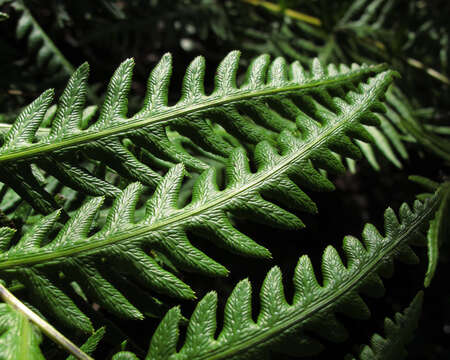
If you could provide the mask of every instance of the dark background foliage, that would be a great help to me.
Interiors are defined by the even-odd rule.
[[[28,0],[26,5],[49,37],[74,68],[86,60],[91,64],[91,102],[99,104],[108,79],[121,61],[134,56],[136,64],[130,102],[130,111],[136,110],[143,98],[148,73],[165,52],[172,52],[174,60],[170,99],[173,103],[179,98],[181,81],[187,65],[197,54],[205,55],[207,62],[206,90],[213,86],[213,69],[229,50],[242,49],[242,65],[257,53],[266,52],[291,58],[318,55],[301,49],[294,42],[303,38],[322,46],[324,39],[319,41],[299,28],[293,28],[292,18],[271,12],[243,1],[185,0],[174,1],[152,0],[110,1],[106,0],[46,1]],[[309,254],[318,268],[322,250],[330,243],[340,249],[343,236],[348,234],[359,236],[365,223],[370,221],[380,228],[384,209],[389,206],[397,209],[403,201],[412,202],[419,189],[406,179],[408,174],[419,174],[439,181],[449,174],[449,169],[440,158],[412,143],[408,143],[410,158],[404,162],[404,169],[398,169],[377,155],[382,169],[377,173],[364,161],[358,163],[356,174],[345,174],[336,179],[337,191],[325,194],[312,194],[319,207],[319,216],[302,216],[307,227],[299,232],[280,231],[254,224],[249,220],[235,219],[242,230],[270,249],[274,255],[273,261],[267,262],[237,258],[197,239],[192,241],[232,270],[230,277],[225,279],[208,279],[190,275],[185,277],[200,297],[212,288],[218,292],[221,306],[238,280],[249,276],[257,293],[265,273],[276,263],[283,270],[288,296],[292,290],[289,281],[299,255]],[[443,0],[421,1],[394,1],[381,27],[362,30],[340,29],[337,24],[353,1],[286,1],[279,2],[280,8],[292,8],[320,19],[322,23],[320,30],[341,48],[348,62],[354,61],[352,52],[376,62],[388,62],[403,75],[397,83],[412,103],[421,121],[449,125],[449,84],[427,74],[426,69],[411,65],[410,59],[419,60],[422,65],[448,75],[450,2]],[[18,111],[48,87],[54,87],[60,94],[68,77],[67,71],[60,68],[53,69],[46,63],[38,65],[36,51],[28,47],[26,36],[18,41],[15,28],[21,12],[14,8],[15,1],[0,1],[0,10],[10,14],[10,19],[0,23],[0,114],[4,122],[11,122]],[[426,263],[426,252],[424,248],[418,252],[423,261],[420,266],[397,265],[394,277],[386,282],[387,296],[380,300],[368,300],[373,315],[370,321],[354,321],[342,318],[349,330],[350,339],[342,344],[328,344],[330,348],[317,358],[341,358],[357,344],[367,343],[372,332],[382,332],[384,318],[402,310],[422,286]],[[410,359],[450,359],[450,290],[446,273],[450,269],[448,249],[444,245],[437,275],[426,294],[423,314],[415,340],[409,347]],[[99,310],[97,322],[108,321],[108,334],[99,349],[98,358],[106,358],[120,348],[116,345],[128,339],[127,348],[141,354],[146,350],[149,338],[158,321],[151,318],[141,322],[120,322]],[[194,303],[185,302],[181,306],[186,317],[193,309]],[[381,39],[384,51],[372,51]],[[255,295],[254,314],[259,305]],[[330,56],[324,61],[336,61],[335,57]],[[174,304],[174,300],[166,298],[167,304]]]

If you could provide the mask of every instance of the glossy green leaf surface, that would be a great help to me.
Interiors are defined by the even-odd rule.
[[[102,198],[94,198],[88,201],[78,210],[53,239],[43,243],[60,215],[58,210],[42,219],[14,245],[10,246],[13,230],[2,227],[0,263],[0,274],[8,278],[16,278],[25,284],[37,306],[50,311],[69,327],[84,331],[91,331],[90,321],[64,292],[61,279],[55,278],[53,268],[63,272],[67,278],[77,281],[90,299],[94,300],[107,310],[122,318],[141,319],[144,315],[113,284],[117,275],[110,266],[119,266],[125,274],[145,287],[158,292],[181,298],[194,298],[192,290],[174,275],[160,267],[148,253],[148,249],[156,249],[170,258],[178,268],[214,276],[223,276],[228,273],[227,269],[190,244],[187,232],[192,232],[242,256],[270,258],[270,251],[236,229],[230,221],[230,214],[247,217],[279,228],[296,229],[303,227],[302,220],[287,210],[293,208],[312,213],[317,211],[315,204],[299,187],[317,191],[333,190],[333,184],[317,169],[324,169],[331,173],[340,173],[344,168],[335,153],[357,158],[360,153],[350,138],[370,139],[361,123],[373,124],[375,117],[373,111],[383,110],[379,99],[392,79],[392,72],[383,72],[359,86],[358,92],[349,92],[344,100],[337,98],[331,99],[336,114],[311,98],[309,102],[309,114],[300,113],[297,120],[302,136],[296,137],[287,130],[282,131],[277,140],[280,152],[268,142],[262,142],[255,147],[256,172],[252,172],[245,152],[238,148],[232,152],[226,168],[226,186],[221,191],[217,185],[215,168],[211,168],[202,173],[194,184],[191,202],[180,208],[177,204],[179,190],[184,174],[184,167],[180,164],[170,169],[147,202],[144,218],[136,223],[134,212],[142,187],[139,183],[130,184],[116,199],[102,229],[93,235],[89,233],[93,219],[102,203]],[[282,206],[275,205],[270,199],[281,201]]]
[[[264,16],[255,16],[251,27],[245,19],[237,30],[243,37],[242,47],[251,52],[266,52],[276,56],[283,56],[289,59],[296,60],[305,65],[310,63],[314,57],[324,62],[344,62],[372,63],[387,62],[404,75],[411,74],[409,66],[414,63],[423,71],[448,84],[448,79],[445,74],[428,68],[419,61],[407,58],[405,48],[398,49],[395,41],[397,33],[390,20],[396,16],[397,7],[394,0],[360,0],[349,2],[339,2],[333,14],[329,14],[324,2],[316,7],[311,4],[309,10],[315,12],[318,22],[313,25],[296,18],[291,11],[277,13],[267,11]],[[420,96],[409,97],[402,93],[399,86],[395,85],[386,93],[387,111],[382,118],[382,125],[375,137],[377,141],[372,144],[360,143],[363,154],[374,169],[379,170],[381,157],[385,158],[396,167],[401,168],[403,163],[408,157],[407,144],[409,140],[416,142],[431,152],[448,161],[450,150],[450,143],[444,134],[449,134],[449,126],[437,126],[432,123],[423,125],[424,121],[417,116],[417,106],[422,100]],[[251,7],[258,5],[265,6],[256,1],[244,1]],[[409,46],[418,40],[411,34]],[[263,26],[268,20],[277,26]],[[292,3],[285,6],[297,8],[298,4]],[[269,9],[277,6],[271,3]],[[305,4],[305,11],[309,6]]]
[[[330,65],[325,68],[316,60],[308,72],[297,62],[288,65],[282,57],[271,62],[266,54],[254,60],[248,68],[244,82],[237,87],[236,80],[240,52],[232,51],[220,64],[216,73],[214,91],[208,95],[204,91],[205,60],[201,57],[194,59],[187,69],[182,86],[181,97],[175,105],[168,106],[168,91],[172,67],[172,55],[166,54],[151,72],[147,85],[147,93],[140,111],[128,118],[128,97],[134,64],[132,59],[124,60],[111,79],[98,118],[86,124],[83,118],[89,68],[86,62],[74,72],[61,97],[48,134],[38,133],[39,127],[44,121],[53,98],[53,91],[49,89],[23,110],[11,127],[5,129],[4,142],[0,149],[0,180],[10,186],[38,211],[47,214],[56,209],[57,204],[38,182],[30,169],[31,163],[36,165],[66,185],[89,195],[115,197],[121,190],[90,171],[83,161],[100,162],[121,176],[155,188],[161,178],[161,170],[183,162],[189,171],[202,171],[210,167],[168,137],[168,126],[187,138],[203,151],[227,157],[235,147],[212,126],[218,124],[244,144],[256,144],[265,140],[275,145],[278,134],[286,129],[296,132],[296,119],[304,113],[303,107],[308,108],[311,96],[334,112],[340,107],[330,93],[340,94],[342,105],[350,91],[371,77],[386,70],[383,65],[346,67]],[[141,149],[149,154],[144,162],[140,154]],[[132,151],[126,142],[131,142],[136,149]]]
[[[384,237],[372,224],[366,225],[362,234],[362,242],[351,236],[345,237],[343,242],[344,260],[332,246],[327,247],[322,256],[321,272],[322,282],[318,281],[310,259],[305,255],[300,258],[293,277],[294,293],[292,302],[285,299],[280,269],[276,266],[267,274],[260,292],[260,309],[258,314],[251,315],[251,286],[248,280],[241,281],[234,289],[225,306],[223,326],[216,335],[217,294],[211,291],[200,301],[190,319],[183,344],[178,346],[180,310],[176,307],[168,312],[153,336],[146,359],[150,360],[201,359],[237,359],[270,358],[268,354],[280,352],[296,356],[313,355],[322,349],[320,338],[335,342],[345,341],[348,332],[335,315],[339,313],[357,319],[367,319],[371,313],[361,296],[381,297],[385,290],[380,276],[392,276],[394,259],[409,263],[416,263],[418,259],[409,244],[424,239],[429,220],[439,206],[443,194],[439,193],[424,202],[416,201],[413,209],[404,203],[400,208],[399,219],[391,208],[385,211]],[[394,343],[384,344],[386,355],[402,347],[394,339]],[[388,321],[386,330],[390,338],[393,331],[401,331],[401,326]],[[415,314],[412,318],[417,320],[417,303],[411,311]],[[404,321],[401,317],[397,317],[397,322]]]

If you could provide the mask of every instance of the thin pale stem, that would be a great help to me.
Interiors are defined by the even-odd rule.
[[[90,356],[85,353],[56,329],[27,307],[18,299],[5,287],[0,282],[0,298],[14,309],[22,314],[33,323],[45,334],[52,340],[79,360],[94,360]]]
[[[285,9],[278,5],[268,1],[258,0],[241,0],[244,2],[257,6],[261,6],[271,11],[276,12],[284,12],[288,16],[294,19],[302,21],[317,26],[321,26],[321,20],[316,17],[305,14],[288,8]]]

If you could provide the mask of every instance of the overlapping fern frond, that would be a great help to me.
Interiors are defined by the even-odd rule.
[[[172,66],[170,53],[165,55],[149,76],[147,93],[141,111],[127,119],[127,99],[132,77],[133,59],[125,60],[116,71],[111,80],[98,118],[86,125],[81,122],[87,88],[88,64],[83,64],[75,71],[61,97],[48,135],[37,137],[36,133],[53,98],[53,90],[46,91],[30,105],[25,108],[5,134],[3,144],[0,148],[0,180],[10,186],[24,199],[31,203],[35,209],[43,213],[49,213],[57,208],[54,200],[39,184],[33,173],[32,164],[36,165],[60,180],[66,185],[94,196],[104,195],[110,197],[116,196],[121,190],[81,165],[83,159],[98,161],[131,180],[153,187],[162,179],[158,169],[165,160],[174,163],[184,162],[188,170],[202,171],[208,168],[206,164],[169,139],[167,135],[167,127],[177,131],[208,152],[226,156],[232,151],[233,147],[211,124],[219,124],[240,141],[251,144],[266,140],[274,144],[278,133],[285,129],[296,131],[295,119],[305,111],[299,104],[307,107],[311,96],[333,111],[335,104],[331,94],[337,94],[343,98],[352,89],[369,77],[385,70],[383,65],[372,66],[336,67],[332,65],[325,68],[316,60],[310,71],[305,71],[297,61],[288,66],[283,58],[277,58],[271,63],[267,55],[260,56],[249,66],[244,83],[237,88],[236,79],[239,57],[239,52],[233,51],[224,59],[217,70],[214,90],[210,95],[205,94],[203,81],[205,70],[204,58],[198,57],[190,64],[184,79],[181,98],[175,105],[168,106],[167,97]],[[125,143],[131,141],[137,149],[144,148],[150,154],[144,162]]]
[[[40,328],[35,324],[19,309],[10,304],[1,302],[0,305],[0,358],[3,360],[16,360],[20,359],[35,360],[46,360],[40,348],[43,338]],[[96,348],[105,333],[105,328],[100,328],[91,335],[84,344],[80,346],[78,354],[91,354]],[[69,356],[66,360],[75,360],[75,357]]]
[[[217,295],[214,291],[207,294],[199,303],[191,316],[183,344],[178,344],[179,335],[180,309],[176,307],[170,310],[161,322],[152,338],[146,359],[157,360],[240,359],[261,358],[268,359],[270,353],[283,353],[298,356],[305,356],[317,353],[322,349],[321,338],[334,342],[345,341],[348,332],[335,315],[339,313],[358,319],[368,319],[370,311],[360,294],[377,298],[385,293],[381,276],[392,276],[394,259],[409,263],[416,263],[418,259],[410,247],[411,243],[424,242],[429,221],[440,204],[442,195],[438,192],[434,197],[423,202],[415,201],[413,210],[406,204],[401,205],[399,219],[392,209],[386,209],[383,237],[371,223],[366,225],[362,234],[362,242],[351,236],[344,237],[343,248],[346,257],[345,262],[331,245],[323,253],[321,269],[322,284],[318,281],[310,259],[305,255],[300,258],[293,277],[294,293],[292,301],[288,302],[284,294],[281,270],[277,267],[272,268],[265,278],[260,293],[260,310],[256,318],[252,315],[251,286],[247,279],[237,284],[225,305],[223,326],[216,337]]]
[[[152,197],[147,201],[145,215],[137,222],[134,213],[142,186],[137,183],[130,184],[116,199],[102,229],[93,234],[89,233],[93,219],[102,202],[102,198],[94,198],[85,203],[53,238],[45,240],[59,216],[59,210],[42,219],[14,245],[10,246],[13,230],[3,227],[0,239],[0,275],[7,279],[17,279],[24,284],[38,307],[46,310],[70,327],[84,331],[91,331],[90,321],[64,292],[64,284],[71,279],[78,282],[89,298],[94,300],[107,310],[123,318],[140,319],[143,314],[113,285],[121,272],[149,289],[181,298],[193,298],[193,291],[178,278],[160,267],[148,253],[148,249],[155,249],[165,254],[180,269],[218,276],[227,274],[227,270],[192,245],[187,236],[188,231],[211,240],[220,246],[243,256],[271,257],[269,251],[236,229],[230,221],[230,215],[248,216],[254,220],[280,228],[295,229],[304,226],[299,218],[287,210],[292,208],[314,213],[317,206],[300,188],[322,191],[333,190],[333,185],[318,169],[333,173],[344,171],[344,167],[335,154],[356,158],[360,155],[358,148],[351,141],[356,138],[366,140],[370,138],[362,125],[376,122],[374,111],[382,110],[381,98],[392,79],[394,72],[386,71],[360,84],[358,88],[347,93],[344,99],[338,97],[329,99],[328,106],[332,104],[333,112],[311,97],[302,96],[305,112],[297,111],[297,123],[301,133],[297,138],[288,130],[282,131],[277,140],[280,151],[266,140],[258,144],[254,153],[256,171],[252,172],[244,150],[240,148],[233,150],[226,168],[226,180],[224,189],[219,189],[214,168],[210,168],[201,174],[194,184],[192,200],[180,209],[177,205],[178,195],[185,168],[181,163],[170,169],[158,185]],[[276,199],[280,206],[274,204],[270,199]],[[54,276],[61,271],[65,277]]]
[[[370,345],[365,345],[360,352],[357,358],[350,355],[346,357],[346,360],[402,360],[407,358],[407,353],[405,347],[411,340],[416,329],[417,329],[423,302],[423,292],[419,292],[414,298],[410,305],[405,309],[403,313],[395,313],[395,321],[387,317],[384,322],[385,338],[376,333],[371,338]]]
[[[330,62],[348,63],[353,62],[375,63],[384,62],[392,63],[393,68],[403,73],[406,72],[404,64],[404,54],[393,48],[397,44],[389,39],[395,39],[393,26],[388,22],[393,18],[394,4],[393,0],[358,0],[360,1],[338,3],[336,11],[331,15],[323,8],[315,9],[313,5],[302,4],[311,10],[311,15],[318,16],[316,25],[293,18],[285,11],[283,15],[270,13],[252,17],[255,22],[252,28],[247,25],[238,31],[242,33],[240,40],[244,49],[257,52],[261,51],[299,61],[304,65],[308,65],[315,56],[325,63]],[[405,142],[405,138],[419,143],[430,151],[448,161],[450,149],[448,139],[438,133],[433,133],[433,126],[429,127],[423,126],[418,118],[410,96],[404,96],[397,86],[386,94],[388,110],[380,119],[382,126],[378,129],[371,129],[372,136],[376,139],[373,145],[358,143],[364,155],[375,170],[380,168],[376,153],[379,153],[397,167],[402,167],[402,162],[408,158]],[[270,27],[260,25],[270,21],[278,25]],[[442,126],[436,130],[449,133],[448,127]],[[354,165],[350,160],[349,165],[352,170]],[[255,1],[250,3],[259,4]]]
[[[27,37],[28,44],[28,48],[33,51],[39,48],[36,57],[37,66],[42,67],[47,66],[50,71],[55,72],[63,72],[66,76],[72,74],[75,69],[69,61],[64,56],[49,36],[45,32],[22,0],[15,0],[12,4],[13,7],[20,12],[20,16],[16,30],[17,38],[21,39]]]
[[[445,241],[450,238],[450,227],[448,221],[450,217],[450,182],[446,181],[442,183],[438,183],[427,178],[415,175],[409,177],[409,179],[421,185],[427,192],[419,194],[416,198],[421,199],[425,199],[430,197],[435,192],[439,190],[443,195],[443,200],[430,224],[430,225],[427,235],[428,257],[428,266],[424,282],[425,287],[429,286],[435,274],[439,260],[439,249],[444,242]]]
[[[0,303],[0,355],[2,359],[8,360],[23,359],[27,358],[31,360],[42,360],[44,357],[39,347],[42,341],[42,335],[35,325],[34,325],[22,314],[14,309],[9,305],[5,303]]]
[[[299,230],[318,209],[313,193],[334,190],[333,179],[342,187],[345,169],[356,170],[354,159],[365,157],[373,168],[380,169],[380,155],[400,168],[411,149],[428,150],[439,156],[440,165],[450,163],[450,127],[445,123],[446,111],[443,107],[415,110],[423,103],[439,104],[447,89],[448,31],[439,29],[446,21],[433,20],[421,28],[435,45],[419,46],[421,29],[408,30],[410,19],[416,28],[431,17],[409,16],[423,6],[429,11],[442,7],[377,0],[291,2],[271,0],[221,1],[187,0],[177,5],[158,0],[146,4],[104,1],[100,8],[83,1],[33,9],[26,0],[0,0],[0,11],[17,9],[18,29],[5,32],[1,56],[11,65],[3,67],[6,105],[0,126],[0,358],[60,358],[66,350],[74,358],[87,360],[105,332],[109,334],[98,358],[125,360],[233,359],[238,360],[314,357],[324,349],[334,351],[333,343],[345,342],[381,304],[372,299],[384,296],[384,280],[393,274],[395,262],[418,263],[412,245],[428,246],[428,266],[424,284],[428,288],[437,270],[442,241],[449,235],[450,184],[443,174],[441,184],[415,177],[429,192],[418,196],[414,206],[402,205],[397,215],[391,208],[384,212],[384,231],[368,223],[360,239],[346,235],[341,249],[326,245],[320,261],[307,245],[293,272],[293,285],[286,287],[279,266],[259,272],[257,268],[274,256],[284,262],[292,260],[289,250],[315,239],[306,237],[301,244],[275,244],[254,222],[284,230]],[[99,65],[109,65],[94,54],[131,55],[153,64],[162,47],[179,55],[200,51],[219,64],[212,84],[205,83],[208,74],[203,56],[193,60],[185,71],[172,66],[172,57],[168,52],[151,71],[145,89],[133,83],[134,59],[125,60],[112,75],[102,104],[88,106],[95,96],[88,86],[89,64],[74,69],[56,46],[57,38],[67,40],[65,49],[77,50],[70,58],[89,56]],[[405,357],[405,348],[418,321],[423,295],[419,293],[405,312],[385,321],[385,332],[353,345],[346,360],[395,359]],[[365,220],[379,202],[386,181],[374,188],[362,175],[349,179],[352,194],[337,194],[340,208],[353,199]],[[16,109],[35,94],[39,81],[55,81],[71,77],[55,104],[53,90],[47,90],[27,107]],[[54,43],[41,28],[39,14],[55,18],[60,32]],[[251,61],[233,50],[227,56],[207,50],[212,42],[224,49],[239,47],[261,56]],[[16,38],[24,39],[38,54],[29,62],[19,55]],[[255,280],[224,281],[230,270],[246,272],[239,280],[257,271]],[[328,195],[331,231],[342,218]],[[389,86],[397,73],[389,67],[402,73],[404,81],[398,86]],[[143,327],[147,329],[148,353],[141,349]],[[50,69],[56,76],[35,73],[36,66]],[[260,278],[266,276],[256,297],[251,294]],[[179,97],[172,93],[172,74],[179,86]],[[393,21],[392,13],[405,10],[404,19]],[[141,106],[132,91],[145,92]],[[424,164],[412,155],[410,164]],[[410,191],[403,187],[394,197]],[[439,51],[439,61],[429,60]],[[351,215],[351,222],[363,220]]]

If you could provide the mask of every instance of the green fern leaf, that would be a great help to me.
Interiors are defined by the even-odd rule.
[[[410,136],[416,142],[424,146],[428,150],[445,160],[450,162],[450,142],[444,137],[430,131],[420,123],[416,116],[414,114],[414,110],[408,99],[397,87],[388,92],[386,98],[388,110],[386,114],[391,116],[392,123],[394,123],[401,129],[403,133]]]
[[[12,6],[21,13],[17,26],[16,32],[19,39],[28,36],[28,47],[33,50],[39,47],[37,55],[37,63],[40,67],[47,65],[50,71],[55,71],[60,70],[69,75],[73,73],[74,69],[68,60],[64,56],[54,43],[48,36],[33,16],[22,0],[17,0],[12,3]]]
[[[389,318],[385,319],[384,324],[386,339],[378,334],[374,334],[371,339],[371,346],[365,345],[357,358],[350,356],[346,357],[347,360],[399,360],[406,359],[408,354],[405,347],[411,340],[416,329],[417,329],[423,301],[423,292],[419,292],[415,297],[409,306],[404,312],[395,314],[395,322]]]
[[[430,192],[429,196],[431,196],[431,193],[433,193],[439,188],[440,184],[428,178],[416,175],[412,175],[408,177],[408,179],[418,184]]]
[[[178,330],[180,312],[177,307],[170,310],[160,324],[152,338],[146,359],[158,360],[203,359],[233,359],[268,358],[268,352],[280,352],[298,356],[312,355],[320,351],[322,347],[317,338],[324,338],[333,342],[345,341],[347,331],[334,314],[341,313],[357,319],[367,319],[370,315],[369,309],[359,294],[378,297],[384,294],[384,288],[380,276],[388,276],[392,274],[394,258],[410,263],[419,261],[409,244],[425,237],[424,233],[432,216],[439,206],[442,195],[439,191],[434,197],[423,202],[415,201],[413,211],[404,203],[400,209],[400,221],[391,208],[385,211],[384,238],[371,223],[366,225],[362,234],[363,243],[351,236],[344,237],[343,248],[346,257],[345,266],[336,249],[330,246],[324,251],[322,259],[322,285],[317,281],[311,261],[306,255],[301,257],[296,268],[293,281],[295,290],[291,304],[286,301],[283,289],[281,272],[278,267],[271,268],[264,281],[260,294],[260,312],[254,321],[251,312],[251,286],[248,280],[240,281],[226,302],[223,327],[216,337],[216,321],[217,293],[209,292],[199,303],[190,318],[184,342],[177,352]]]
[[[445,240],[450,237],[450,227],[448,226],[450,194],[450,183],[447,181],[440,184],[430,179],[421,176],[413,175],[409,177],[409,179],[420,185],[430,192],[423,193],[416,196],[419,200],[428,198],[439,189],[443,194],[443,200],[434,218],[430,222],[430,227],[427,234],[428,258],[428,267],[425,275],[424,286],[426,287],[430,286],[438,265],[439,259],[439,248]]]
[[[340,30],[350,30],[355,32],[359,36],[372,35],[376,32],[382,32],[383,30],[382,26],[393,7],[395,1],[391,0],[359,0],[352,3],[340,20],[336,28]],[[359,16],[354,16],[359,14]]]
[[[0,303],[0,358],[6,360],[28,359],[33,360],[43,360],[45,359],[39,347],[42,341],[42,335],[36,326],[31,323],[29,319],[6,303]]]
[[[102,198],[92,198],[78,210],[53,239],[46,239],[59,215],[59,210],[39,220],[15,245],[10,246],[13,230],[5,228],[1,237],[0,274],[6,278],[18,279],[26,286],[38,308],[43,308],[71,328],[87,331],[92,330],[89,320],[63,291],[63,281],[56,276],[54,269],[64,272],[65,278],[77,281],[86,295],[107,310],[123,318],[140,319],[143,314],[114,286],[115,268],[146,287],[155,291],[182,298],[194,298],[192,290],[172,274],[164,270],[145,251],[154,249],[166,255],[178,268],[214,276],[225,276],[228,270],[191,245],[187,236],[187,231],[209,239],[235,253],[245,256],[270,257],[269,251],[236,229],[229,220],[230,214],[248,217],[279,228],[296,229],[303,227],[301,220],[286,209],[293,208],[313,213],[317,211],[315,204],[298,186],[318,191],[333,190],[333,185],[316,167],[335,174],[345,169],[334,153],[354,157],[359,157],[358,148],[352,143],[351,138],[368,139],[360,122],[372,123],[375,116],[373,112],[383,109],[379,99],[392,79],[393,72],[382,72],[360,85],[357,92],[349,92],[344,100],[337,98],[332,99],[336,113],[332,112],[310,97],[308,103],[309,115],[302,112],[296,119],[302,135],[297,138],[287,130],[281,132],[278,141],[281,153],[268,142],[262,142],[255,147],[256,172],[251,172],[249,162],[243,149],[234,149],[226,167],[226,187],[220,191],[216,182],[216,170],[212,167],[202,173],[194,184],[191,202],[181,208],[177,207],[178,195],[184,172],[184,166],[180,164],[170,169],[147,202],[144,218],[136,223],[134,216],[135,206],[143,187],[137,183],[131,184],[117,197],[102,228],[96,233],[88,236],[92,221],[102,202]],[[278,199],[285,208],[274,204],[266,199]]]
[[[450,195],[450,183],[445,183],[444,187],[445,195],[443,200],[434,218],[430,223],[430,227],[427,234],[428,248],[428,266],[424,282],[424,286],[427,287],[431,284],[431,281],[434,276],[439,260],[439,247],[443,241],[448,239],[449,233],[448,221],[450,217],[449,211]]]
[[[424,286],[428,287],[431,283],[437,268],[439,260],[439,248],[445,240],[450,237],[450,228],[448,225],[448,220],[450,216],[449,212],[450,194],[450,182],[444,182],[440,184],[424,177],[414,175],[409,177],[410,180],[416,182],[430,192],[434,192],[439,189],[443,194],[443,200],[435,216],[430,222],[430,226],[427,235],[428,257],[428,266],[424,281]],[[433,193],[424,193],[417,196],[418,199],[425,199],[430,197]]]
[[[96,349],[98,345],[104,336],[106,331],[105,328],[100,328],[91,335],[89,337],[84,344],[80,346],[80,350],[86,354],[91,355]],[[65,360],[76,360],[76,358],[72,355],[71,355]]]
[[[121,351],[113,356],[112,360],[139,360],[139,359],[136,355],[131,352],[125,351]]]
[[[5,360],[46,360],[40,348],[43,339],[41,331],[25,314],[6,303],[0,303],[0,359]],[[105,334],[105,329],[101,328],[94,332],[78,350],[76,354],[92,354]],[[75,360],[75,356],[71,355],[66,360]]]
[[[205,95],[203,87],[205,65],[203,57],[196,58],[189,67],[184,78],[181,99],[173,106],[167,105],[167,96],[171,71],[171,55],[165,54],[148,79],[148,89],[142,109],[131,118],[127,118],[127,98],[132,76],[133,60],[129,59],[121,64],[110,81],[104,102],[97,120],[86,128],[81,126],[87,86],[88,64],[83,64],[74,73],[61,97],[48,135],[37,137],[36,132],[50,106],[52,91],[46,91],[23,111],[5,135],[5,143],[0,147],[1,181],[9,185],[40,212],[47,214],[58,208],[53,198],[40,187],[30,168],[30,164],[35,164],[66,185],[90,195],[114,197],[121,190],[90,172],[78,162],[76,149],[86,158],[102,162],[119,174],[154,188],[161,179],[160,173],[143,163],[125,146],[124,141],[132,141],[139,149],[143,148],[160,161],[152,160],[153,165],[183,162],[189,170],[203,171],[209,166],[169,140],[167,134],[168,126],[191,140],[205,151],[227,157],[233,148],[211,125],[211,121],[220,124],[240,141],[253,144],[266,140],[274,144],[277,136],[284,129],[296,131],[295,119],[303,114],[301,106],[309,106],[309,97],[313,96],[334,112],[336,105],[329,93],[335,91],[345,97],[349,90],[373,75],[384,71],[384,66],[355,66],[351,69],[344,66],[339,69],[332,65],[324,69],[317,60],[309,73],[296,62],[288,66],[282,58],[277,58],[271,64],[267,55],[260,56],[248,68],[246,79],[240,87],[236,87],[236,75],[240,52],[233,51],[223,60],[216,73],[215,88],[211,95]]]
[[[342,3],[340,10],[344,15],[335,17],[335,24],[328,24],[333,27],[333,31],[328,32],[323,29],[295,19],[291,21],[284,21],[282,17],[270,15],[271,20],[280,26],[271,28],[254,24],[253,28],[266,29],[262,30],[248,29],[248,22],[240,31],[244,33],[243,48],[255,51],[262,51],[270,53],[276,56],[284,56],[289,59],[297,60],[306,65],[310,63],[316,56],[323,62],[338,62],[347,63],[354,62],[377,63],[381,61],[387,62],[392,59],[386,50],[385,41],[392,32],[385,24],[394,9],[392,0],[359,0],[348,4]],[[423,129],[418,120],[414,115],[414,111],[407,97],[399,97],[400,89],[394,85],[386,95],[388,105],[386,114],[381,117],[381,128],[377,130],[370,130],[375,139],[374,144],[358,143],[364,156],[375,170],[379,170],[380,166],[376,156],[378,152],[396,167],[401,168],[403,159],[408,159],[408,154],[405,145],[405,136],[413,134],[417,141],[444,159],[448,159],[449,149],[441,137],[431,134]],[[354,172],[352,165],[348,167]]]

